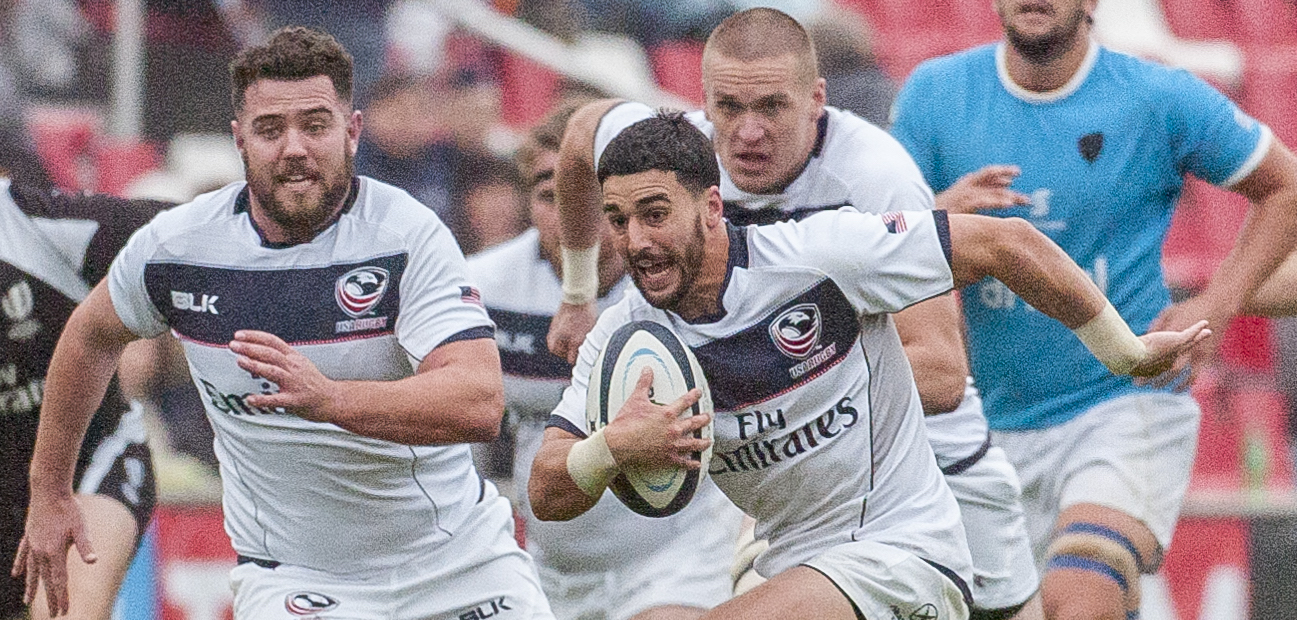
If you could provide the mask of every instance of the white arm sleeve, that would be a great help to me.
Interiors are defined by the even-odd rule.
[[[887,213],[882,215],[862,214],[849,209],[818,214],[804,220],[795,226],[781,227],[790,237],[784,241],[802,254],[801,262],[819,268],[838,283],[853,305],[863,314],[891,313],[952,290],[953,278],[950,266],[949,231],[945,211],[908,211]]]
[[[150,297],[146,284],[146,272],[149,262],[157,254],[158,243],[153,224],[145,226],[134,233],[125,246],[112,262],[107,277],[108,288],[114,309],[122,323],[132,332],[142,338],[153,338],[166,331],[167,325],[163,316]]]

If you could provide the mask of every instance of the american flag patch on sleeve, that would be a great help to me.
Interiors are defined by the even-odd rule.
[[[460,296],[461,302],[479,306],[483,306],[483,305],[479,291],[475,287],[469,286],[461,286],[459,287],[461,294]]]
[[[899,233],[907,230],[907,225],[903,213],[899,212],[888,212],[880,216],[886,228],[889,233]]]

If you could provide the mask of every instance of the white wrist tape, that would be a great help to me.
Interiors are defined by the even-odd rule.
[[[561,246],[561,254],[563,303],[571,305],[583,305],[596,301],[598,289],[598,259],[599,245],[595,245],[585,249],[573,249]]]
[[[569,452],[566,463],[569,474],[579,489],[588,496],[597,498],[602,495],[608,484],[618,471],[616,462],[606,442],[602,428],[586,438],[573,445]]]
[[[1131,330],[1109,301],[1098,315],[1083,325],[1073,330],[1076,335],[1095,357],[1105,365],[1112,373],[1120,375],[1128,373],[1143,361],[1147,353],[1146,347]]]

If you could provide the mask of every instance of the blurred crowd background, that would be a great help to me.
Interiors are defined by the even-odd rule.
[[[0,0],[0,166],[25,183],[181,202],[242,177],[242,166],[228,131],[232,114],[226,65],[240,47],[261,41],[279,25],[302,24],[330,32],[352,52],[356,63],[356,103],[365,116],[356,172],[401,186],[441,216],[468,255],[513,237],[528,227],[524,188],[512,156],[529,129],[560,104],[612,95],[675,107],[698,107],[702,101],[700,58],[705,37],[728,13],[758,4],[780,8],[807,26],[817,44],[830,102],[884,127],[896,87],[921,60],[1000,38],[991,0],[313,0]],[[1293,445],[1297,445],[1297,329],[1292,322],[1242,318],[1230,326],[1220,366],[1205,374],[1195,390],[1205,410],[1194,487],[1185,515],[1293,515]],[[1297,1],[1291,0],[1102,0],[1096,18],[1097,35],[1105,45],[1190,69],[1212,82],[1291,144],[1297,144]],[[178,349],[162,346],[134,390],[153,410],[163,502],[179,505],[219,502],[211,433]],[[1166,251],[1167,272],[1180,295],[1201,286],[1231,245],[1247,205],[1239,198],[1196,181],[1187,186]],[[482,467],[496,476],[506,475],[508,448],[482,449]],[[1287,543],[1297,550],[1297,531],[1289,527]]]

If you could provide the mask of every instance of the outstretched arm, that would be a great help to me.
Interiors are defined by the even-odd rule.
[[[595,135],[602,117],[622,100],[608,99],[590,103],[577,110],[570,119],[561,145],[555,180],[561,227],[561,249],[564,299],[552,320],[547,339],[550,350],[556,355],[574,364],[581,343],[594,324],[597,313],[595,309],[598,287],[598,259],[602,193],[597,178],[594,157]]]
[[[975,215],[950,215],[951,265],[956,288],[990,277],[998,279],[1027,303],[1073,330],[1097,358],[1116,374],[1154,376],[1168,369],[1180,354],[1211,333],[1202,319],[1180,332],[1152,332],[1137,339],[1099,289],[1065,252],[1026,221],[1018,218],[997,218]]]
[[[12,572],[16,576],[26,573],[26,602],[31,601],[40,582],[44,582],[51,616],[63,615],[69,609],[66,561],[69,546],[75,545],[85,563],[94,563],[96,557],[86,536],[80,510],[74,498],[73,483],[76,460],[89,423],[103,398],[123,350],[136,336],[126,328],[116,314],[105,282],[101,282],[75,310],[64,328],[51,360],[47,375],[30,475],[31,494],[26,529]]]

